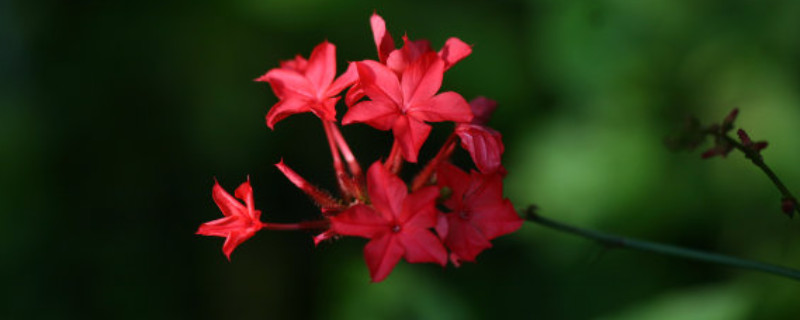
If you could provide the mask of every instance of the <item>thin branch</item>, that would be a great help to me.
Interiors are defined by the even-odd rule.
[[[800,270],[793,269],[719,254],[706,252],[657,243],[627,238],[591,230],[580,228],[542,217],[536,213],[536,206],[531,206],[525,212],[526,220],[551,229],[568,233],[599,242],[604,245],[611,247],[627,248],[700,261],[725,265],[750,270],[759,271],[800,281]]]
[[[759,152],[740,143],[733,138],[726,134],[722,134],[721,137],[728,143],[744,154],[746,158],[750,159],[753,163],[755,165],[763,171],[781,193],[783,196],[783,201],[791,202],[793,206],[790,212],[784,212],[792,218],[792,212],[796,212],[800,213],[800,208],[795,197],[793,195],[779,178],[764,161]]]

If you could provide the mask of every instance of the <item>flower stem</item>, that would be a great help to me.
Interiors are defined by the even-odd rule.
[[[399,172],[401,168],[403,163],[403,159],[400,145],[396,139],[393,143],[390,153],[388,157],[384,163],[384,166],[390,171],[395,174]]]
[[[364,190],[366,187],[363,172],[358,162],[340,131],[338,127],[335,123],[331,123],[329,129],[337,146],[340,151],[342,156],[347,164],[352,177],[353,191],[355,193],[355,197],[363,201],[366,197]]]
[[[285,223],[262,223],[262,229],[273,230],[289,231],[296,230],[312,230],[325,229],[329,227],[329,222],[326,220],[317,220],[313,221],[307,221],[296,223],[287,224]]]
[[[749,148],[740,143],[726,134],[722,134],[722,138],[728,143],[733,146],[744,154],[746,158],[750,159],[753,163],[755,165],[762,170],[781,193],[785,201],[791,201],[794,205],[793,211],[800,213],[800,206],[797,205],[797,200],[785,185],[764,161],[762,156],[756,151],[751,148]],[[785,212],[792,218],[791,210],[790,212]]]
[[[352,188],[352,180],[345,171],[341,158],[334,134],[335,122],[325,120],[321,120],[326,134],[326,136],[331,152],[335,173],[340,191],[346,202],[350,201],[354,195]]]
[[[714,253],[706,252],[658,243],[632,239],[604,233],[597,231],[580,228],[542,217],[536,211],[536,206],[531,206],[525,212],[526,220],[551,229],[572,234],[598,242],[609,247],[626,248],[695,260],[752,270],[759,271],[800,281],[800,270],[793,269]]]
[[[455,148],[457,138],[457,134],[451,134],[437,154],[429,162],[412,181],[411,191],[415,191],[424,186],[428,183],[432,174],[441,162],[449,159]]]
[[[330,125],[331,133],[332,133],[336,143],[341,152],[341,154],[345,160],[348,165],[350,172],[357,180],[363,176],[362,170],[359,164],[346,141],[335,123]]]

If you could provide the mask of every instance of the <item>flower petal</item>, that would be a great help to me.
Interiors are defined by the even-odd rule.
[[[246,216],[246,207],[223,189],[215,179],[215,184],[212,189],[212,197],[214,201],[222,212],[223,216],[229,217],[232,216]]]
[[[373,101],[363,101],[351,107],[342,120],[342,125],[348,125],[354,123],[365,123],[379,130],[387,130],[391,129],[399,115],[399,111],[394,104],[390,103]]]
[[[485,235],[469,221],[461,219],[456,212],[449,213],[448,220],[449,229],[447,237],[444,244],[454,253],[458,256],[458,260],[473,262],[478,254],[482,251],[492,246]]]
[[[371,276],[372,282],[379,282],[385,279],[391,272],[396,264],[400,261],[404,252],[403,248],[397,241],[393,235],[387,233],[368,242],[364,249],[365,259]]]
[[[418,153],[428,136],[431,130],[431,127],[423,122],[409,116],[398,116],[393,127],[393,132],[395,139],[400,145],[402,154],[404,159],[409,162],[417,163]]]
[[[435,228],[437,234],[442,240],[446,238],[448,234],[449,225],[448,224],[447,218],[445,214],[441,212],[437,212],[437,222]]]
[[[403,203],[408,193],[407,185],[398,177],[390,172],[380,161],[376,161],[369,168],[367,174],[367,189],[374,208],[383,216],[386,221],[393,221],[399,217],[403,208]]]
[[[254,209],[253,191],[249,181],[249,176],[248,180],[244,182],[236,189],[234,193],[235,197],[244,201],[246,205],[248,215],[251,219],[256,220],[260,220],[260,211]]]
[[[423,121],[434,122],[451,121],[464,123],[471,121],[473,115],[469,106],[465,99],[460,94],[453,92],[445,92],[432,97],[427,100],[421,101],[413,105],[408,109],[407,113],[412,116]]]
[[[406,260],[411,263],[425,263],[423,262],[437,263],[443,266],[447,263],[447,252],[439,239],[430,231],[426,229],[417,229],[410,232],[403,232],[397,237],[405,252],[404,255]]]
[[[354,105],[366,95],[361,87],[360,82],[356,82],[347,92],[345,98],[345,102],[348,107],[352,107]]]
[[[281,120],[291,115],[305,112],[312,111],[312,106],[314,102],[305,99],[289,98],[287,99],[282,99],[271,108],[266,116],[266,123],[269,128],[274,130],[274,125]]]
[[[477,228],[479,228],[486,238],[490,240],[502,235],[508,234],[517,230],[522,226],[524,221],[516,212],[512,204],[508,199],[505,199],[496,206],[490,207],[475,208],[472,212],[473,213],[472,222]]]
[[[367,238],[373,238],[382,233],[387,233],[390,231],[389,222],[381,215],[368,206],[363,204],[358,204],[341,213],[330,217],[331,223],[331,228],[335,233],[343,235],[356,236]]]
[[[208,222],[201,224],[195,234],[210,236],[227,237],[230,232],[235,229],[240,228],[242,224],[240,219],[236,216],[228,216]]]
[[[270,84],[275,94],[279,99],[283,99],[297,97],[311,99],[316,96],[316,90],[310,81],[303,75],[293,70],[286,68],[275,68],[272,69],[264,75],[256,79],[255,81],[265,81]]]
[[[335,77],[336,73],[335,46],[328,41],[324,41],[315,47],[308,61],[308,65],[305,74],[306,78],[314,85],[315,91],[314,90],[315,95],[324,93]]]
[[[406,105],[412,105],[420,101],[424,101],[434,96],[441,86],[444,70],[444,64],[437,54],[431,52],[422,56],[414,62],[409,65],[403,72],[401,84]]]
[[[229,235],[223,245],[222,250],[230,262],[230,257],[234,249],[242,243],[253,236],[256,232],[243,231],[245,232],[234,232]]]
[[[396,74],[383,65],[375,61],[367,60],[356,63],[359,77],[359,81],[365,94],[375,101],[391,101],[396,105],[401,106],[403,102],[403,98],[399,80]]]
[[[386,61],[387,67],[399,75],[412,63],[416,61],[421,56],[432,51],[430,44],[427,40],[423,40],[411,41],[407,36],[403,36],[404,44],[402,49],[395,50],[390,53]]]
[[[280,63],[280,68],[285,69],[293,70],[299,73],[304,74],[305,70],[307,69],[308,61],[299,54],[294,57],[294,59],[282,61]]]
[[[370,23],[373,35],[374,40],[376,45],[378,56],[381,63],[385,63],[389,53],[395,49],[393,39],[390,34],[386,31],[386,27],[385,22],[381,16],[374,12],[370,19]]]
[[[332,97],[337,95],[346,88],[354,84],[358,81],[358,75],[357,68],[355,62],[351,62],[348,67],[344,74],[340,75],[330,86],[327,90],[325,97]]]
[[[437,167],[436,179],[439,186],[449,188],[451,192],[450,196],[445,200],[444,205],[451,209],[457,208],[461,202],[467,189],[470,185],[470,176],[462,170],[449,162],[443,162]]]
[[[471,54],[472,50],[471,46],[465,43],[459,39],[454,37],[450,37],[446,42],[442,49],[439,52],[439,56],[444,60],[445,66],[445,71],[451,67],[458,62]]]
[[[404,225],[404,228],[414,228],[425,229],[434,227],[436,223],[437,211],[435,208],[436,200],[439,195],[439,188],[435,186],[427,186],[416,191],[406,197],[404,201],[401,216],[398,217],[398,221]]]
[[[477,207],[494,206],[500,204],[503,198],[503,192],[502,175],[498,173],[486,174],[479,173],[474,170],[470,172],[470,179],[469,186],[464,195],[464,204],[473,208]]]
[[[497,107],[497,102],[493,100],[480,96],[470,101],[469,104],[474,116],[472,123],[479,125],[485,125],[489,121],[492,114]]]

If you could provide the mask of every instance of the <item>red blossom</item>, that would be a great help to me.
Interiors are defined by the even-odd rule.
[[[252,189],[248,179],[235,190],[235,197],[244,201],[246,206],[243,205],[221,187],[217,181],[212,189],[212,197],[224,216],[223,218],[204,223],[199,227],[196,234],[211,236],[227,237],[222,249],[229,261],[231,254],[236,247],[251,237],[263,227],[260,221],[261,212],[254,208]]]
[[[422,56],[433,51],[429,41],[425,40],[410,40],[407,36],[403,36],[404,46],[399,49],[394,49],[394,41],[390,34],[386,29],[385,22],[381,16],[374,12],[370,19],[370,23],[380,63],[385,65],[400,76],[408,66]],[[442,48],[437,54],[442,60],[444,64],[444,70],[446,71],[458,62],[471,54],[472,50],[471,46],[457,38],[452,37],[447,40]],[[358,81],[348,91],[346,95],[345,100],[347,106],[352,106],[366,95]]]
[[[450,259],[457,266],[463,261],[474,262],[475,258],[483,250],[491,247],[490,240],[502,235],[514,232],[521,227],[523,221],[517,214],[509,200],[503,198],[502,189],[502,177],[499,173],[483,174],[473,171],[468,174],[450,163],[442,163],[437,172],[437,178],[439,186],[448,188],[452,191],[450,196],[443,203],[449,212],[440,214],[436,228],[437,232],[451,252]]]
[[[444,69],[444,62],[434,53],[428,53],[404,69],[401,79],[388,68],[378,62],[369,60],[356,63],[362,89],[371,100],[360,102],[351,108],[342,121],[345,125],[353,123],[365,123],[379,130],[392,130],[396,141],[400,146],[403,157],[410,162],[416,162],[419,150],[426,139],[431,129],[425,122],[439,122],[443,121],[468,122],[472,120],[472,113],[469,106],[462,96],[454,92],[447,92],[436,94],[441,85]]]
[[[404,182],[390,172],[378,161],[369,168],[367,174],[367,190],[373,205],[358,204],[339,214],[330,218],[333,231],[338,234],[363,237],[371,239],[364,248],[365,259],[373,282],[379,282],[386,278],[402,257],[411,263],[431,262],[445,266],[447,259],[447,253],[441,242],[431,230],[436,223],[437,210],[435,208],[435,201],[439,194],[438,188],[432,186],[424,188],[410,194]]]
[[[357,80],[357,75],[353,66],[341,76],[334,81],[336,74],[335,45],[325,41],[315,47],[308,61],[298,55],[292,60],[282,62],[280,68],[275,68],[255,80],[268,82],[279,100],[270,110],[266,117],[267,125],[272,129],[277,122],[293,114],[308,112],[312,112],[321,119],[335,122],[335,105],[338,100],[338,94]]]
[[[483,173],[489,173],[499,171],[504,172],[501,163],[501,157],[504,150],[504,146],[502,140],[502,135],[497,131],[485,125],[488,121],[492,113],[496,108],[498,104],[494,101],[483,97],[479,97],[470,101],[470,106],[473,113],[474,117],[471,123],[459,123],[456,127],[455,132],[459,137],[462,147],[468,151],[478,169]]]
[[[350,63],[344,74],[336,78],[336,46],[325,41],[315,47],[308,60],[298,54],[255,80],[268,82],[279,100],[268,112],[265,120],[270,128],[283,119],[297,113],[312,112],[322,120],[342,197],[337,198],[311,184],[281,161],[275,165],[288,179],[321,206],[321,219],[291,223],[269,223],[260,221],[260,211],[254,208],[252,189],[248,180],[240,185],[232,197],[216,182],[211,195],[225,217],[200,225],[197,234],[227,238],[222,249],[229,261],[233,250],[260,230],[315,230],[314,244],[339,236],[356,236],[370,239],[364,248],[364,256],[373,282],[379,282],[386,278],[401,259],[414,263],[435,263],[445,267],[449,258],[457,266],[463,261],[473,261],[482,250],[491,247],[490,240],[518,229],[522,223],[508,200],[502,197],[502,178],[505,173],[499,161],[504,150],[500,133],[485,125],[497,104],[487,98],[477,98],[469,104],[456,92],[439,92],[444,72],[471,53],[471,46],[456,38],[449,38],[439,52],[434,51],[427,40],[412,40],[403,35],[403,46],[397,49],[382,17],[373,13],[370,21],[379,61],[368,60]],[[392,130],[395,141],[386,164],[377,161],[370,166],[365,179],[361,168],[337,126],[335,106],[341,92],[349,86],[344,102],[351,107],[342,120],[343,124],[364,123],[380,130]],[[455,121],[456,129],[439,152],[413,181],[411,190],[396,174],[404,160],[416,163],[420,149],[431,131],[430,122]],[[458,138],[482,173],[474,171],[468,174],[446,162],[456,147]],[[440,199],[440,191],[446,188],[452,190],[450,198]],[[440,212],[436,203],[447,209],[446,213]]]

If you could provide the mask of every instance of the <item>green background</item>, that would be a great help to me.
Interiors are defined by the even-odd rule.
[[[708,123],[721,120],[734,106],[742,109],[738,123],[756,140],[769,140],[764,158],[792,190],[800,190],[800,36],[800,1],[781,1],[415,1],[280,1],[246,0],[213,3],[198,1],[9,1],[0,2],[0,192],[0,319],[74,318],[171,319],[190,318],[241,319],[296,318],[341,319],[480,319],[484,318],[609,319],[797,319],[800,284],[774,276],[633,251],[608,250],[591,242],[528,223],[513,235],[501,237],[473,263],[458,268],[400,263],[386,281],[371,285],[361,251],[365,240],[348,238],[314,247],[309,232],[262,232],[236,249],[229,264],[220,251],[223,239],[193,235],[198,225],[221,216],[210,196],[214,176],[230,191],[250,175],[263,220],[281,222],[314,219],[317,209],[272,166],[282,158],[306,178],[330,190],[335,186],[324,133],[312,115],[291,116],[269,131],[263,117],[276,99],[266,84],[251,81],[296,53],[306,55],[325,38],[336,45],[340,73],[348,61],[376,58],[368,18],[377,9],[396,40],[405,32],[414,39],[428,38],[437,49],[452,35],[474,45],[473,54],[445,74],[444,87],[471,98],[482,94],[500,102],[491,124],[505,135],[506,194],[519,207],[538,203],[543,215],[580,226],[800,268],[800,226],[779,212],[779,195],[765,176],[737,152],[724,159],[700,160],[700,151],[672,153],[661,142],[691,114]],[[360,124],[342,129],[363,166],[387,155],[392,137]],[[433,154],[451,127],[440,124],[422,150],[423,159]]]

